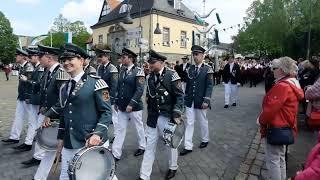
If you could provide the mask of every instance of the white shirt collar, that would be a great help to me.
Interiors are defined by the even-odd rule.
[[[104,68],[105,67],[111,62],[107,62],[109,63],[103,64]]]
[[[39,62],[37,62],[35,66],[36,67],[41,63]]]
[[[160,76],[161,76],[164,70],[164,66],[159,72]]]
[[[202,63],[198,65],[194,65],[197,67],[199,68],[197,69],[200,69],[203,63]]]
[[[25,64],[29,61],[26,61],[20,65],[23,67],[25,66]]]
[[[80,73],[73,78],[71,79],[74,80],[77,84],[77,81],[78,83],[84,74],[84,71],[81,71]]]
[[[51,66],[49,70],[51,74],[53,72],[55,68],[59,65],[59,63],[55,63],[55,64]]]
[[[126,71],[129,71],[133,68],[134,64],[131,65],[127,67],[128,70]]]

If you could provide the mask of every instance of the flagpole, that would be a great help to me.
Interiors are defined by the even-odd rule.
[[[52,32],[50,32],[50,36],[51,48],[52,46],[52,40],[53,42],[52,36]]]

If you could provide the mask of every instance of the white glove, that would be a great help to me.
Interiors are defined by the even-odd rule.
[[[237,83],[237,86],[241,86],[241,84],[239,83]]]

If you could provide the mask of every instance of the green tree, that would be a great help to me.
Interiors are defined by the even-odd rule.
[[[0,54],[0,62],[4,63],[6,64],[14,61],[15,53],[15,49],[17,46],[17,37],[13,34],[13,30],[8,19],[6,18],[4,14],[0,11]]]
[[[59,47],[63,46],[66,42],[65,32],[72,32],[72,42],[85,49],[86,49],[86,41],[89,39],[90,35],[87,31],[87,29],[84,24],[84,22],[80,21],[71,22],[60,14],[57,18],[55,18],[53,25],[51,29],[47,38],[42,41],[43,44],[46,45],[50,46],[51,44],[51,38],[50,33],[52,33],[52,46],[55,47]]]
[[[281,56],[290,56],[295,58],[300,57],[305,57],[306,53],[307,34],[309,27],[309,23],[310,21],[312,26],[311,51],[312,53],[319,52],[320,49],[318,41],[320,40],[320,25],[319,21],[320,17],[320,1],[310,0],[264,0],[263,2],[259,0],[255,0],[247,10],[247,15],[244,19],[246,26],[240,30],[238,35],[234,39],[234,46],[237,52],[245,54],[252,53],[260,55],[262,52],[267,54],[272,57]]]

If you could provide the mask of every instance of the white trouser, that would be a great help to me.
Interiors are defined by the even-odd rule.
[[[61,168],[61,172],[59,180],[69,180],[68,170],[69,162],[72,161],[72,160],[74,156],[80,149],[71,149],[63,148],[62,151],[62,157]],[[103,146],[107,148],[109,144],[109,141],[107,141]],[[118,180],[116,176],[117,175],[115,175],[112,180]]]
[[[26,113],[28,116],[28,129],[25,141],[25,144],[30,145],[32,145],[34,134],[32,131],[33,130],[32,127],[33,123],[31,123],[35,120],[32,120],[32,116],[30,112],[30,104],[26,104],[25,101],[23,101],[17,100],[17,102],[15,116],[11,130],[10,137],[9,137],[10,139],[19,140],[23,128],[24,122],[24,117]]]
[[[32,140],[31,144],[32,143],[34,138],[36,134],[36,131],[38,127],[38,122],[39,114],[38,116],[39,110],[39,105],[34,105],[30,104],[29,107],[30,105],[30,118],[32,122],[29,123],[28,131],[28,135],[29,133],[31,138],[32,136]]]
[[[137,134],[138,139],[139,149],[145,149],[146,145],[146,143],[144,127],[142,119],[142,111],[134,111],[129,113],[120,111],[118,113],[118,123],[117,127],[118,131],[112,146],[112,152],[114,156],[115,157],[120,159],[120,158],[122,154],[122,149],[126,134],[127,127],[129,120],[133,122],[134,123]]]
[[[41,161],[40,165],[39,165],[35,175],[34,176],[34,180],[46,180],[50,172],[52,166],[54,162],[56,155],[56,151],[45,151],[45,154]]]
[[[285,149],[286,149],[285,145],[272,145],[267,143],[267,140],[265,140],[265,156],[266,166],[268,170],[268,180],[286,180],[286,168],[285,153]]]
[[[118,121],[118,113],[119,112],[115,111],[114,105],[112,105],[112,121],[114,128],[114,132],[113,133],[115,138],[117,133],[118,129],[117,131]]]
[[[238,99],[238,89],[239,89],[237,85],[238,84],[231,84],[231,82],[229,82],[224,84],[225,92],[225,105],[229,105],[230,103],[230,98],[232,103],[236,103],[236,102]]]
[[[193,105],[193,103],[191,108],[186,107],[186,116],[187,120],[185,126],[186,126],[185,137],[184,141],[185,149],[190,150],[192,150],[193,146],[193,142],[192,142],[194,130],[194,123],[196,118],[199,121],[200,125],[202,142],[209,142],[209,137],[208,120],[206,116],[207,114],[207,109],[195,109]]]
[[[185,94],[186,86],[186,82],[182,82],[182,89]]]
[[[162,138],[164,129],[169,120],[170,119],[159,115],[156,128],[152,128],[148,126],[147,126],[146,130],[147,140],[147,144],[143,158],[140,171],[140,177],[145,180],[150,180],[150,176],[152,171],[153,162],[154,162],[157,144],[159,137]],[[177,170],[178,168],[177,161],[178,163],[178,153],[177,149],[169,148],[171,147],[166,146],[168,159],[169,169],[173,170]]]
[[[37,142],[35,142],[34,145],[34,151],[33,158],[37,159],[38,160],[42,160],[42,159],[45,155],[46,151],[39,146]],[[41,114],[38,115],[37,124],[37,128],[41,127],[42,124],[44,120],[45,116]]]

